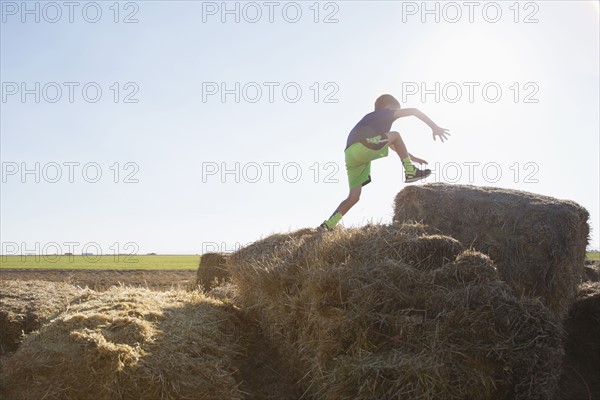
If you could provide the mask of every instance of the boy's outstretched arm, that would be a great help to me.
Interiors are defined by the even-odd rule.
[[[395,111],[395,117],[400,118],[408,116],[414,116],[418,118],[425,123],[432,129],[433,135],[433,139],[436,140],[436,136],[439,136],[442,142],[444,142],[450,134],[447,129],[442,128],[435,124],[431,119],[418,109],[414,108],[407,108]]]

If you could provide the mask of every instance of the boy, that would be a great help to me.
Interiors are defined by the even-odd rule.
[[[376,99],[374,111],[364,116],[352,130],[348,137],[345,152],[345,160],[350,190],[348,197],[341,202],[330,218],[322,223],[319,228],[331,231],[340,220],[359,200],[361,192],[363,186],[371,182],[370,169],[371,161],[388,155],[388,147],[397,153],[401,160],[405,171],[405,183],[411,183],[427,177],[432,172],[428,169],[421,170],[413,165],[412,161],[422,164],[428,164],[425,160],[416,157],[409,153],[399,133],[390,130],[394,121],[399,118],[409,116],[415,116],[427,124],[432,129],[434,141],[438,135],[443,143],[447,138],[448,130],[440,127],[418,109],[402,109],[398,101],[392,95],[384,94]]]

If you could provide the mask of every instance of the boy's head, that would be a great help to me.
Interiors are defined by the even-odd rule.
[[[375,110],[384,109],[388,109],[399,110],[401,107],[399,102],[393,96],[388,94],[385,94],[378,97],[375,102]]]

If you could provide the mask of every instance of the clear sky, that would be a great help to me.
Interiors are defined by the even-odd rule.
[[[55,251],[191,253],[232,250],[268,234],[319,225],[348,193],[342,153],[348,132],[363,115],[371,111],[376,97],[386,92],[395,95],[405,107],[417,107],[453,134],[448,142],[433,142],[429,127],[410,117],[396,122],[393,129],[400,131],[411,153],[427,160],[434,173],[427,181],[508,187],[575,201],[590,210],[592,248],[600,248],[599,169],[599,22],[598,1],[474,2],[378,2],[374,1],[296,2],[196,2],[192,1],[70,2],[1,1],[1,158],[2,162],[1,227],[2,252]],[[345,227],[392,220],[394,195],[404,187],[400,161],[393,155],[372,164],[373,182],[365,188],[360,203],[342,220]]]

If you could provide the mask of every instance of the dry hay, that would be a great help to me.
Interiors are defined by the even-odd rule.
[[[583,399],[600,399],[600,282],[586,282],[579,286],[577,300],[573,305],[565,322],[566,331],[568,335],[565,345],[566,352],[564,373],[561,379],[561,398],[570,400]]]
[[[227,282],[213,288],[205,294],[208,296],[221,301],[228,304],[235,304],[238,294],[237,286],[231,282]]]
[[[91,292],[68,284],[40,281],[10,281],[0,280],[0,355],[16,350],[21,341],[22,335],[39,329],[47,321],[66,309],[72,303],[79,301]]]
[[[227,254],[221,253],[204,253],[201,257],[197,273],[197,279],[196,283],[199,287],[208,292],[214,287],[229,281],[229,277],[230,275],[226,268]]]
[[[208,299],[198,292],[175,291],[156,292],[145,289],[115,288],[108,291],[94,294],[85,302],[73,306],[36,332],[27,336],[17,352],[5,359],[0,376],[0,396],[4,399],[95,399],[239,399],[243,397],[234,378],[233,360],[239,351],[236,341],[236,319],[230,309],[215,300]]]
[[[394,218],[396,222],[418,221],[437,229],[442,233],[454,237],[466,246],[470,246],[490,256],[494,261],[502,279],[508,283],[518,295],[540,296],[546,305],[561,318],[565,317],[576,295],[577,286],[581,281],[589,231],[587,211],[576,203],[520,191],[496,188],[461,185],[428,184],[420,186],[411,186],[404,189],[396,196]]]
[[[238,285],[240,302],[248,313],[256,318],[268,335],[290,362],[290,373],[295,375],[310,397],[320,399],[539,399],[553,398],[561,368],[562,350],[562,330],[554,315],[536,298],[517,299],[507,284],[501,281],[491,260],[481,253],[462,250],[460,243],[450,237],[429,234],[423,225],[372,225],[357,229],[341,229],[324,233],[312,230],[268,237],[231,255],[232,280]]]

